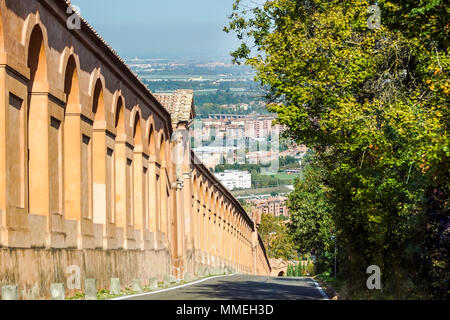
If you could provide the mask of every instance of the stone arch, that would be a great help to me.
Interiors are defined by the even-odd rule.
[[[223,220],[224,218],[224,202],[222,196],[219,198],[219,202],[218,209],[219,207],[218,213],[219,217]]]
[[[94,120],[95,122],[102,121],[106,121],[105,107],[103,91],[103,85],[101,80],[97,78],[97,80],[94,87],[92,103],[92,112],[94,116]]]
[[[91,97],[91,103],[92,103],[90,112],[93,120],[96,121],[106,121],[107,117],[106,112],[107,114],[106,106],[104,103],[104,91],[106,87],[106,83],[104,77],[101,72],[101,68],[99,67],[93,70],[90,76],[88,90],[88,96]],[[101,98],[103,102],[101,105],[95,105],[93,104],[101,91]]]
[[[221,209],[220,210],[221,216],[224,221],[225,217],[225,200],[223,195],[221,195],[220,200],[221,203],[220,206]]]
[[[139,109],[135,112],[134,116],[133,127],[133,139],[136,147],[138,145],[142,145],[143,138],[142,136],[141,121],[141,117]]]
[[[64,62],[63,79],[64,92],[66,96],[66,101],[63,127],[64,163],[64,192],[65,214],[67,218],[73,219],[77,219],[80,211],[78,204],[80,203],[79,197],[79,193],[81,189],[80,185],[73,181],[79,181],[75,178],[81,173],[74,169],[78,167],[78,163],[80,156],[77,151],[79,145],[81,141],[81,134],[79,130],[81,109],[80,104],[80,93],[78,73],[78,65],[74,56],[70,54]]]
[[[160,137],[159,150],[159,161],[161,165],[166,164],[166,142],[164,133],[161,133]]]
[[[115,109],[114,116],[115,114],[114,121],[114,125],[116,130],[116,134],[119,135],[124,135],[126,134],[125,123],[125,105],[124,100],[122,96],[119,96],[116,101],[114,105],[115,105]]]
[[[112,102],[110,110],[107,110],[112,114],[114,119],[115,119],[117,111],[117,107],[119,103],[122,103],[122,105],[125,105],[125,99],[124,97],[121,89],[116,89],[114,93],[112,98]]]
[[[92,96],[92,111],[94,122],[92,137],[91,155],[96,160],[92,162],[92,179],[88,183],[93,191],[93,215],[89,214],[89,216],[94,216],[94,223],[99,223],[102,221],[106,221],[107,211],[107,190],[110,190],[109,180],[110,172],[106,172],[107,151],[106,134],[106,120],[104,94],[104,86],[99,76],[95,83],[95,84]]]
[[[148,147],[150,155],[155,155],[156,153],[156,139],[155,135],[156,135],[155,131],[155,127],[151,118],[147,121],[149,121],[148,140],[147,138],[148,143]]]
[[[211,210],[213,210],[213,187],[214,186],[210,185],[207,190],[208,190],[207,193],[207,201],[208,205],[207,207]]]
[[[200,205],[204,204],[203,203],[203,183],[201,177],[199,177],[197,184],[198,182],[198,192],[197,197],[198,195],[198,200],[200,201]]]
[[[224,201],[224,208],[223,215],[224,213],[223,218],[223,219],[228,222],[229,217],[228,214],[229,209],[228,202],[226,201]]]
[[[225,219],[228,223],[230,220],[230,203],[227,201],[225,201]]]
[[[39,33],[42,41],[42,48],[45,54],[49,53],[48,46],[48,39],[47,30],[45,26],[40,19],[40,14],[38,10],[35,14],[29,14],[25,21],[23,25],[21,43],[24,47],[26,56],[26,62],[29,62],[31,57],[30,56],[31,51],[33,51],[31,47],[34,45],[33,40],[36,36],[36,33]],[[45,62],[45,81],[47,81],[48,67]]]
[[[213,206],[214,212],[215,212],[218,217],[219,215],[219,209],[220,211],[219,204],[219,198],[217,190],[213,187],[213,200],[214,198]]]
[[[78,73],[78,65],[76,60],[74,56],[70,55],[64,64],[65,65],[64,78],[64,92],[66,95],[66,113],[81,113],[80,102],[80,93]]]
[[[209,194],[210,208],[212,213],[214,214],[215,212],[215,202],[216,200],[214,190],[214,186],[212,185],[211,184],[209,190]]]
[[[161,194],[160,198],[161,204],[161,231],[167,235],[168,229],[168,224],[170,209],[170,197],[171,199],[170,191],[170,187],[168,177],[167,157],[167,149],[168,147],[165,134],[161,130],[159,138],[159,163],[161,167],[161,174],[160,178],[161,188],[160,186]]]
[[[48,159],[48,143],[47,139],[48,135],[48,105],[48,98],[42,95],[33,94],[35,90],[40,91],[38,83],[47,82],[47,61],[45,41],[43,33],[39,25],[35,25],[30,32],[27,45],[27,65],[30,70],[30,81],[28,87],[29,98],[28,102],[27,119],[28,137],[27,141],[28,145],[28,194],[29,212],[38,215],[48,215],[48,206],[42,195],[42,190],[47,188],[45,184],[48,180],[48,176],[42,168],[46,167]]]
[[[192,190],[193,194],[197,199],[198,197],[198,180],[196,174],[193,174],[192,177],[191,182],[192,186]]]
[[[208,181],[205,179],[204,178],[203,185],[203,190],[202,194],[203,198],[203,203],[207,210],[208,206]]]
[[[206,182],[201,179],[200,184],[200,197],[202,205],[206,205],[206,192],[207,194],[206,187]]]
[[[106,88],[106,83],[104,77],[101,72],[101,68],[100,67],[96,67],[91,73],[89,81],[88,94],[88,95],[92,97],[94,94],[94,92],[98,82],[100,81],[101,83],[102,88]]]
[[[47,52],[43,33],[41,28],[39,25],[35,25],[30,35],[27,50],[27,65],[30,70],[30,86],[34,86],[34,83],[47,82]]]

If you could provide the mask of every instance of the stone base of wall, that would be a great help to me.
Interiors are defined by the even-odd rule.
[[[161,282],[166,274],[172,274],[170,256],[168,250],[124,250],[120,249],[114,250],[88,249],[84,250],[72,249],[36,249],[0,248],[0,287],[4,285],[17,285],[19,290],[19,298],[24,300],[33,299],[50,299],[50,287],[52,283],[64,283],[66,297],[70,297],[78,291],[84,291],[84,280],[90,278],[96,279],[96,286],[98,290],[105,289],[110,290],[110,278],[119,278],[122,289],[132,285],[134,279],[141,279],[143,285],[148,285],[150,278],[156,277]],[[73,271],[70,266],[79,266],[81,290],[68,290],[67,285],[68,278],[71,284]]]

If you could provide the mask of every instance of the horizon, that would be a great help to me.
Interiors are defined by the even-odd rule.
[[[118,0],[72,0],[72,5],[79,7],[81,16],[87,20],[109,45],[117,51],[120,56],[126,60],[137,58],[166,59],[186,59],[206,61],[218,61],[231,62],[230,52],[238,47],[238,41],[234,35],[227,34],[222,30],[228,21],[227,15],[231,13],[233,0],[195,0],[191,1],[173,0],[162,2],[143,0],[134,0],[132,4]],[[136,6],[140,6],[143,10],[136,10]],[[150,41],[142,40],[149,37]]]

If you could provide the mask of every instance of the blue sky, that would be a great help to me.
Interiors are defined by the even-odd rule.
[[[233,0],[72,0],[72,4],[80,7],[82,15],[115,50],[124,58],[140,57],[155,58],[167,57],[212,58],[224,58],[229,60],[229,52],[236,48],[238,44],[233,34],[225,34],[222,30],[227,23],[227,16],[231,12]]]

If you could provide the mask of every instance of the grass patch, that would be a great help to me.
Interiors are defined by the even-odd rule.
[[[391,289],[385,288],[381,290],[370,290],[365,287],[365,282],[363,286],[349,283],[349,281],[339,279],[335,279],[329,272],[320,273],[316,278],[322,281],[327,287],[331,287],[332,290],[327,289],[327,293],[330,297],[330,291],[336,293],[339,300],[386,300],[423,299],[423,296],[411,294],[410,296],[401,295]]]

